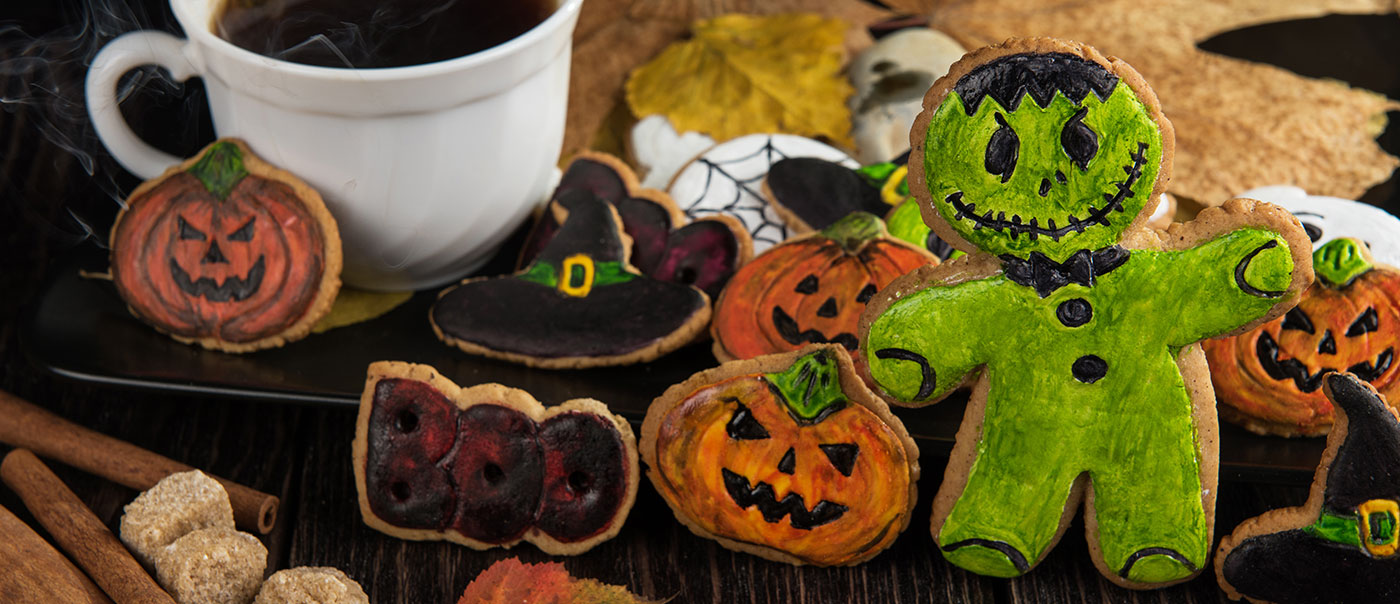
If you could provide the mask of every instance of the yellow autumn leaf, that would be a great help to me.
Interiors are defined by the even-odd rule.
[[[346,286],[340,289],[330,311],[313,326],[312,333],[320,334],[330,330],[371,320],[389,312],[411,298],[413,291],[395,292],[380,292],[361,290]]]
[[[843,39],[846,23],[814,14],[790,14],[764,17],[736,14],[695,22],[690,39],[670,45],[651,61],[633,71],[626,85],[626,98],[635,116],[666,115],[677,130],[702,132],[720,141],[751,133],[778,132],[814,137],[823,136],[839,144],[849,145],[850,114],[845,101],[854,91],[840,71],[844,60]]]

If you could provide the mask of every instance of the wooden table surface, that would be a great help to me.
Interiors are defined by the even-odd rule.
[[[0,386],[78,423],[283,498],[276,530],[262,538],[270,553],[269,570],[305,565],[334,566],[360,582],[375,602],[453,602],[476,574],[503,557],[517,556],[528,563],[554,559],[525,544],[508,551],[479,552],[451,544],[402,541],[371,530],[361,523],[349,461],[355,416],[353,407],[304,405],[194,396],[92,385],[44,373],[30,362],[18,335],[25,306],[35,299],[52,259],[79,247],[101,244],[84,232],[105,233],[118,199],[135,184],[97,146],[77,100],[84,65],[70,59],[0,78],[0,98],[30,99],[4,105],[0,115]],[[950,566],[936,551],[928,530],[929,507],[947,459],[926,452],[914,521],[892,548],[858,567],[829,569],[794,567],[728,551],[688,533],[644,479],[634,509],[619,536],[583,555],[559,559],[573,575],[621,585],[644,597],[686,602],[1224,602],[1212,571],[1180,586],[1149,592],[1126,591],[1104,580],[1090,562],[1078,519],[1043,563],[1026,576],[1012,580],[984,578]],[[1306,487],[1226,482],[1219,485],[1217,539],[1244,519],[1272,508],[1301,504]],[[58,475],[112,528],[136,492],[55,463]],[[197,85],[170,99],[151,92],[137,92],[147,106],[130,110],[135,121],[158,120],[166,110],[203,104]],[[165,148],[191,153],[213,136],[206,120],[166,130]],[[14,18],[41,32],[58,30],[73,17],[42,6],[0,19]],[[0,73],[17,58],[53,51],[13,45],[13,37],[0,39]],[[0,504],[32,524],[33,520],[13,494],[0,486]],[[62,103],[27,94],[43,85],[58,87]],[[1390,184],[1368,196],[1394,210]]]

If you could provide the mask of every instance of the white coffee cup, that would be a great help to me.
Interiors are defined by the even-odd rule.
[[[321,192],[338,222],[345,246],[344,281],[359,287],[383,290],[421,289],[448,283],[483,265],[549,189],[562,144],[567,98],[572,33],[583,0],[561,0],[554,13],[534,28],[503,44],[460,58],[414,66],[371,69],[326,68],[282,61],[247,51],[213,34],[212,22],[223,0],[171,0],[172,10],[189,39],[153,31],[131,32],[111,41],[94,59],[87,77],[87,104],[100,139],[124,167],[142,178],[154,178],[181,159],[151,147],[133,133],[120,114],[114,94],[120,76],[136,67],[153,64],[167,68],[176,80],[202,76],[217,135],[242,138],[264,159],[297,175]]]

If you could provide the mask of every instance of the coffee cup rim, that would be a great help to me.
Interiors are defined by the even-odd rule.
[[[313,78],[387,82],[439,76],[486,64],[511,55],[538,42],[538,38],[548,38],[559,28],[565,27],[574,19],[584,0],[558,0],[556,8],[549,16],[525,32],[501,44],[456,58],[407,66],[368,68],[328,67],[293,62],[260,54],[240,47],[214,33],[212,23],[215,12],[223,7],[220,1],[216,9],[208,13],[206,22],[199,23],[199,15],[190,7],[205,0],[170,0],[173,10],[187,37],[200,40],[203,44],[218,48],[231,58],[250,66],[263,67],[274,63],[281,72]]]

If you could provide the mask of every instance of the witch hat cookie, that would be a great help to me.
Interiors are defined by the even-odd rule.
[[[666,192],[640,186],[637,177],[626,163],[616,157],[596,151],[584,151],[572,160],[558,185],[554,197],[533,227],[522,249],[519,266],[524,267],[532,262],[559,229],[564,211],[557,201],[558,197],[572,189],[585,189],[610,204],[620,217],[623,230],[630,239],[629,263],[645,275],[653,279],[696,286],[712,298],[717,297],[734,272],[752,257],[752,244],[748,234],[738,220],[730,216],[717,214],[689,220]]]
[[[628,252],[616,212],[603,200],[586,189],[576,189],[560,192],[554,201],[567,213],[559,230],[529,266],[515,274],[502,277],[469,279],[443,292],[429,313],[437,337],[467,352],[543,368],[571,368],[639,363],[654,359],[691,341],[707,325],[711,314],[707,294],[692,286],[661,281],[641,275],[628,262]]]
[[[1332,373],[1325,378],[1324,392],[1339,411],[1306,503],[1300,507],[1273,510],[1244,522],[1218,547],[1215,566],[1221,586],[1233,600],[1246,597],[1255,602],[1300,603],[1363,603],[1400,601],[1400,423],[1376,390],[1351,373]]]

